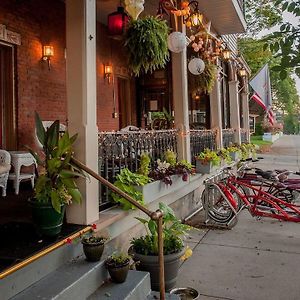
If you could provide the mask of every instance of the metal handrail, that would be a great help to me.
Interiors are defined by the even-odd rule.
[[[124,198],[133,205],[147,215],[153,220],[157,222],[158,244],[159,269],[160,296],[160,300],[165,300],[165,288],[164,267],[163,244],[163,213],[160,209],[154,212],[149,210],[134,199],[105,179],[78,160],[72,157],[72,162],[87,173],[117,194]]]

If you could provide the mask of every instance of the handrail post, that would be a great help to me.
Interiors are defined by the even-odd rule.
[[[165,300],[165,284],[164,267],[164,263],[163,244],[163,217],[162,215],[158,218],[157,223],[158,227],[158,237],[159,263],[159,276],[160,294],[160,300]]]

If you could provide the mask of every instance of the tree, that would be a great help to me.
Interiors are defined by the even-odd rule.
[[[264,40],[258,40],[251,38],[245,38],[239,40],[239,49],[241,54],[243,55],[252,71],[253,75],[259,71],[267,62],[271,69],[270,73],[273,97],[274,106],[280,109],[289,114],[294,112],[296,107],[299,103],[299,97],[297,93],[296,84],[293,78],[290,70],[287,71],[287,76],[283,81],[280,77],[279,73],[273,71],[272,68],[278,64],[281,59],[274,57],[270,49],[264,49]]]
[[[276,0],[263,0],[259,1],[255,0],[246,0],[245,3],[245,15],[247,23],[247,35],[255,36],[263,30],[270,29],[274,26],[282,22],[282,14],[279,8],[275,6]]]
[[[300,77],[300,22],[297,22],[297,24],[293,24],[288,21],[282,21],[281,23],[280,30],[273,33],[265,38],[266,42],[267,42],[265,48],[269,47],[269,49],[277,55],[275,56],[280,58],[279,63],[275,66],[273,68],[274,71],[280,72],[280,77],[283,79],[288,76],[288,70],[290,69],[294,70],[296,74]],[[280,9],[284,13],[288,14],[296,19],[300,18],[300,0],[276,0],[275,5],[276,9]]]

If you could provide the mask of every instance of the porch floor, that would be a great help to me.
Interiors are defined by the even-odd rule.
[[[0,248],[0,272],[29,257],[57,242],[64,239],[71,234],[80,230],[86,226],[70,224],[64,224],[61,234],[55,238],[43,238],[36,233],[31,218],[31,211],[27,201],[32,195],[32,189],[28,181],[21,184],[19,195],[15,195],[11,184],[8,187],[6,197],[0,197],[0,235],[1,239]]]

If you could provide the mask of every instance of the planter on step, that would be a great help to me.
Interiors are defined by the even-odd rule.
[[[83,246],[83,250],[87,261],[95,262],[100,260],[104,249],[104,244],[106,240],[106,239],[102,237],[98,237],[92,236],[91,237],[83,238],[81,242]]]
[[[150,255],[145,255],[139,254],[134,251],[133,247],[131,247],[128,252],[136,263],[136,269],[140,271],[145,271],[150,273],[151,285],[151,289],[155,291],[159,291],[159,263],[158,256]],[[176,284],[177,279],[178,275],[178,272],[181,262],[180,258],[184,255],[184,250],[172,254],[164,255],[164,260],[165,282],[165,287],[166,291],[172,290]]]
[[[123,261],[118,262],[118,261],[115,260],[113,256],[111,257],[110,257],[105,261],[105,265],[108,271],[113,282],[117,283],[121,283],[125,282],[128,274],[130,264],[130,260],[131,259],[127,258]]]
[[[180,189],[185,186],[189,183],[189,175],[187,181],[182,180],[182,175],[173,175],[171,176],[172,184],[168,185],[164,183],[164,182],[160,180],[149,183],[143,186],[135,186],[135,189],[142,192],[143,194],[145,204],[149,203],[155,200],[168,194],[169,193],[175,192],[176,190]]]

